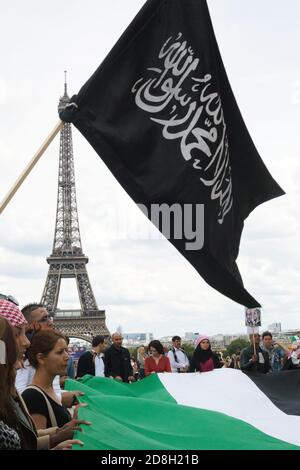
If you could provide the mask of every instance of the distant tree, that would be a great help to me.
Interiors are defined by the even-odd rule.
[[[195,349],[194,345],[189,343],[183,343],[182,346],[182,348],[185,352],[189,359],[190,358],[191,358]]]
[[[127,349],[129,350],[130,356],[130,357],[134,357],[136,360],[137,356],[137,348],[135,347],[128,347]]]
[[[230,356],[233,354],[240,354],[241,350],[246,347],[250,347],[250,343],[246,340],[242,338],[237,338],[230,343],[227,349],[223,354],[223,357]]]

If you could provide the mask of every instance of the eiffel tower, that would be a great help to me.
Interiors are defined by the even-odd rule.
[[[79,227],[76,194],[71,124],[65,123],[61,131],[60,138],[59,165],[57,206],[54,240],[52,253],[47,259],[49,269],[41,301],[50,315],[54,316],[54,325],[68,336],[75,337],[91,341],[92,336],[99,334],[108,337],[109,333],[105,323],[105,310],[99,310],[91,286],[86,267],[89,258],[83,254]],[[61,310],[57,308],[61,282],[62,278],[75,278],[77,286],[81,308],[80,310]],[[70,100],[67,91],[67,84],[65,79],[64,94],[60,99],[58,109],[62,110]]]

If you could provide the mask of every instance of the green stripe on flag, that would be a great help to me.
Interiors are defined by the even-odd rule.
[[[87,376],[79,381],[68,380],[65,387],[69,390],[81,390],[86,394],[79,399],[89,405],[80,409],[80,418],[92,421],[92,426],[83,426],[83,432],[77,432],[75,437],[83,440],[84,444],[83,450],[157,450],[161,449],[165,450],[240,449],[263,449],[267,450],[300,449],[298,447],[274,438],[260,431],[254,427],[242,421],[217,412],[177,404],[173,397],[168,393],[157,376],[153,374],[148,378],[133,384],[120,383],[110,379]]]

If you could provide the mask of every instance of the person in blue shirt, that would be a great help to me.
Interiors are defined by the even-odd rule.
[[[281,370],[287,358],[287,353],[285,349],[282,345],[277,342],[273,341],[272,333],[266,330],[262,335],[262,349],[268,353],[271,366],[273,372],[277,372]]]

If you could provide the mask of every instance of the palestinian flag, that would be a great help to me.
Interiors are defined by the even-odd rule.
[[[233,450],[246,449],[285,450],[300,449],[300,371],[285,371],[274,374],[248,376],[240,371],[232,369],[218,369],[208,373],[178,374],[154,374],[144,380],[131,384],[120,383],[111,379],[87,376],[78,381],[67,380],[67,390],[77,389],[86,393],[80,400],[89,404],[80,410],[80,418],[91,421],[93,425],[84,427],[83,433],[79,432],[76,437],[84,441],[84,450],[174,450],[229,449]]]

